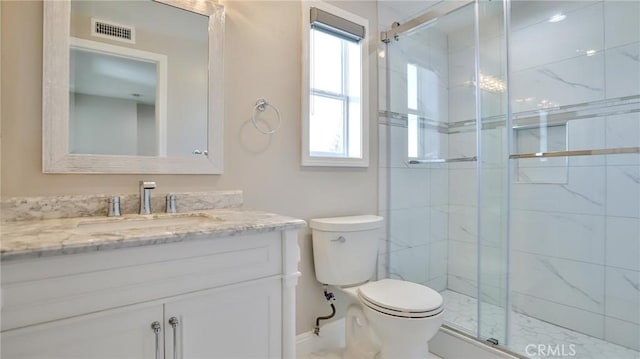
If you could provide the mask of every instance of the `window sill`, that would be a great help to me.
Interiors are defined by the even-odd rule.
[[[307,157],[302,159],[302,166],[311,166],[334,167],[369,167],[369,158],[350,158],[328,157]]]

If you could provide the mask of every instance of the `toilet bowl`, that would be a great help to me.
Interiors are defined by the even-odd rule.
[[[408,359],[429,358],[428,342],[437,332],[443,321],[443,298],[437,291],[422,285],[406,281],[393,279],[384,279],[377,281],[369,281],[375,270],[377,255],[378,232],[382,224],[383,218],[378,216],[353,216],[315,219],[310,221],[313,242],[316,277],[321,283],[333,285],[348,296],[352,303],[347,310],[346,319],[346,339],[345,358]]]

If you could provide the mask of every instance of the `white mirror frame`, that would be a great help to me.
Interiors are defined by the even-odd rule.
[[[192,0],[153,0],[209,17],[209,62],[208,127],[207,134],[208,156],[175,157],[69,154],[69,85],[70,33],[70,1],[43,1],[43,173],[128,173],[141,174],[145,173],[168,174],[223,174],[223,164],[224,80],[223,73],[224,23],[225,19],[224,7],[210,1]]]

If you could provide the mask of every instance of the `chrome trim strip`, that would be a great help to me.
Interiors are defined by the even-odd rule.
[[[527,153],[511,154],[508,159],[540,158],[559,157],[589,156],[604,155],[629,154],[635,154],[640,153],[640,147],[627,147],[623,148],[604,149],[584,150],[562,151],[549,152],[531,153]]]
[[[547,116],[548,126],[565,125],[568,121],[635,113],[640,112],[640,95],[633,95],[624,97],[601,100],[592,102],[568,105],[553,108],[529,110],[515,113],[509,112],[512,122],[512,127],[517,129],[524,128],[536,128],[540,126],[540,112],[544,111]],[[475,131],[476,120],[460,120],[448,122],[433,119],[418,115],[418,119],[422,125],[431,128],[437,128],[439,133],[450,134]],[[401,126],[406,126],[407,114],[389,111],[378,111],[379,123]],[[505,125],[505,115],[493,115],[482,118],[482,129],[484,130],[502,127]]]

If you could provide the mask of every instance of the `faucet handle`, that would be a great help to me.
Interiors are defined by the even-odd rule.
[[[114,196],[109,199],[108,212],[108,216],[111,217],[117,217],[121,216],[120,197],[118,196]]]
[[[140,181],[140,187],[144,189],[155,189],[157,185],[156,186],[156,182],[152,181]]]
[[[156,188],[156,182],[150,181],[140,181],[140,212],[138,212],[142,215],[148,215],[152,213],[151,204],[151,199],[150,190]]]
[[[166,198],[166,213],[176,213],[176,198],[175,194],[171,193],[169,193]]]

